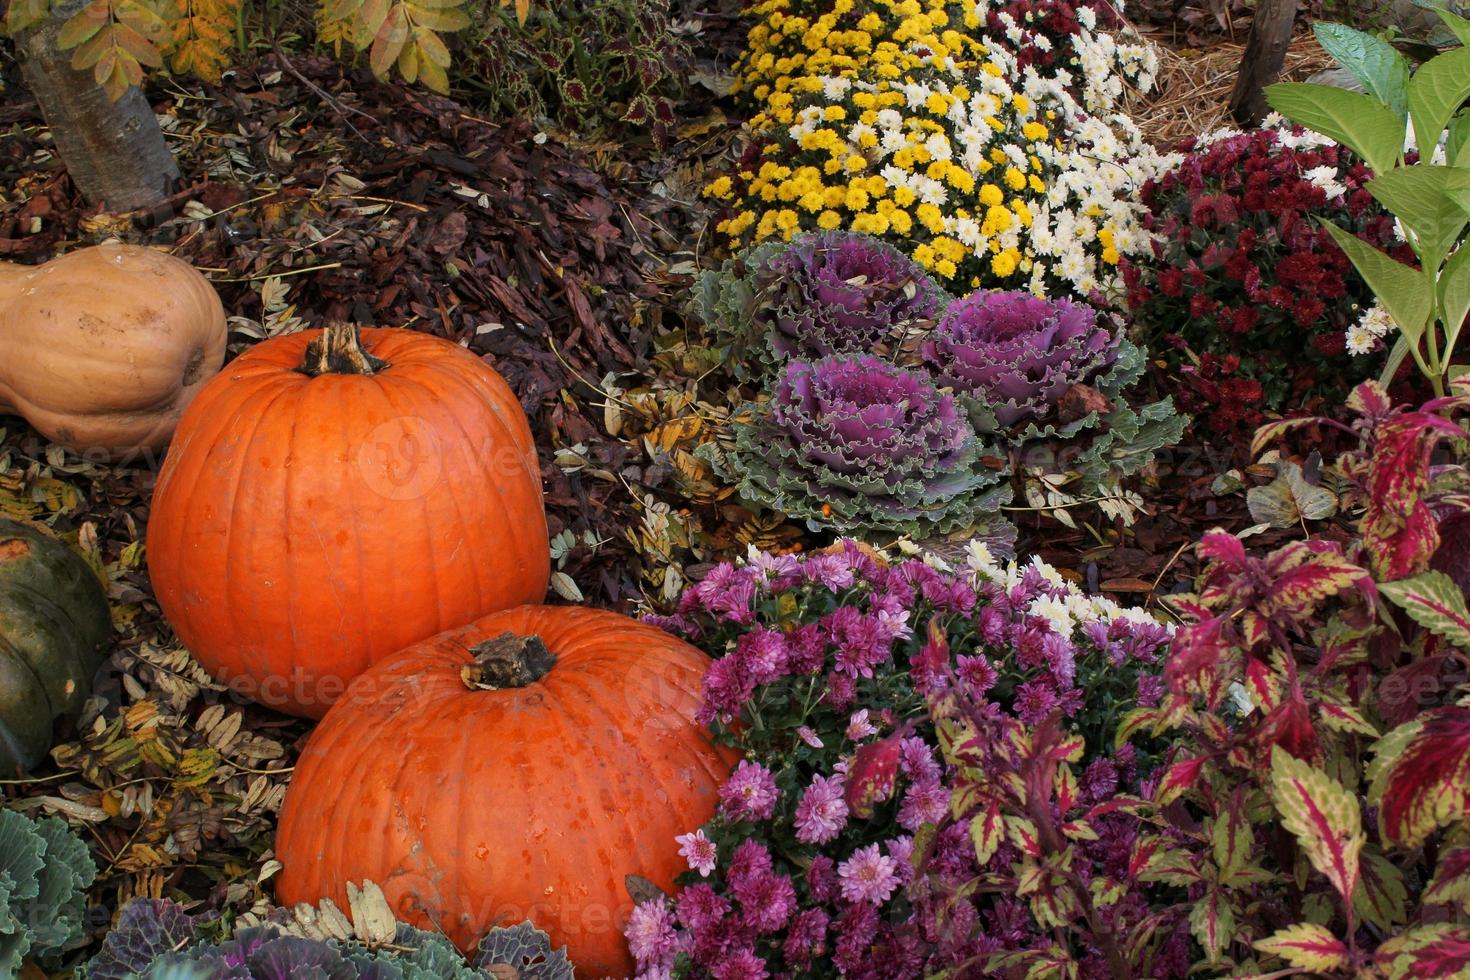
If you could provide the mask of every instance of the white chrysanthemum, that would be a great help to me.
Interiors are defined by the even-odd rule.
[[[823,81],[823,92],[827,99],[834,101],[839,100],[845,96],[851,87],[851,80],[845,77],[835,76],[828,76]]]
[[[1320,166],[1306,171],[1302,174],[1309,182],[1323,190],[1328,200],[1344,197],[1347,192],[1346,186],[1337,180],[1338,174],[1337,169],[1332,166]]]

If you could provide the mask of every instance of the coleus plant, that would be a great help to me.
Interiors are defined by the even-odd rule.
[[[1323,47],[1364,86],[1362,93],[1312,83],[1282,83],[1266,88],[1267,101],[1281,114],[1354,150],[1377,175],[1365,186],[1397,219],[1419,265],[1402,263],[1333,224],[1325,225],[1393,319],[1400,335],[1383,376],[1388,379],[1408,354],[1440,395],[1445,392],[1459,335],[1470,309],[1470,250],[1460,245],[1470,218],[1470,109],[1461,108],[1470,93],[1470,47],[1460,47],[1431,58],[1411,74],[1406,59],[1383,39],[1337,24],[1322,24],[1316,30]],[[1470,21],[1444,9],[1435,11],[1463,43],[1470,43]],[[1418,161],[1406,163],[1406,146],[1417,144]],[[1444,162],[1438,162],[1441,142]]]
[[[1431,465],[1436,446],[1464,447],[1464,431],[1450,416],[1470,408],[1470,392],[1432,401],[1416,411],[1394,408],[1379,385],[1367,382],[1349,400],[1361,446],[1336,464],[1362,513],[1350,543],[1313,538],[1291,542],[1266,555],[1251,554],[1239,538],[1217,530],[1203,537],[1199,554],[1209,561],[1196,594],[1176,600],[1188,623],[1176,631],[1165,675],[1170,691],[1160,704],[1133,712],[1118,732],[1120,745],[1143,732],[1175,742],[1147,805],[1136,810],[1144,826],[1129,863],[1139,880],[1179,888],[1173,914],[1186,914],[1205,969],[1240,976],[1455,977],[1470,967],[1470,705],[1470,616],[1460,584],[1433,566],[1441,521],[1470,507],[1470,475],[1457,463]],[[1309,421],[1348,429],[1327,419],[1290,419],[1262,429],[1256,446]]]

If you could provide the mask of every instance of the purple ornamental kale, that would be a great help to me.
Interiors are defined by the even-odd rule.
[[[941,386],[948,386],[992,412],[1002,428],[1024,421],[1047,419],[1069,386],[1087,383],[1115,362],[1119,340],[1098,319],[1094,308],[1065,299],[1047,299],[1020,291],[979,291],[951,304],[923,346],[923,356]]]
[[[768,343],[778,362],[790,358],[818,358],[836,354],[881,353],[913,321],[931,321],[939,315],[947,297],[916,261],[868,235],[837,231],[801,235],[779,247],[754,272],[755,321],[769,330]]]
[[[950,395],[939,392],[925,375],[897,367],[870,355],[790,362],[780,375],[769,412],[737,430],[736,447],[725,462],[729,475],[740,479],[745,498],[807,520],[814,527],[891,530],[920,534],[945,532],[968,526],[1003,502],[1004,487],[981,494],[1000,477],[980,464],[980,445],[971,426]]]

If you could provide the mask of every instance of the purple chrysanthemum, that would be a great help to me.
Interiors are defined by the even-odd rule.
[[[842,897],[851,902],[878,905],[887,900],[900,883],[897,874],[897,867],[893,859],[881,853],[877,843],[859,849],[849,858],[840,864],[838,872],[841,882]]]
[[[844,797],[844,786],[841,777],[834,776],[830,778],[816,775],[806,790],[797,806],[794,819],[798,841],[810,844],[824,844],[834,839],[846,825],[849,813]]]
[[[671,968],[677,944],[673,918],[665,900],[661,898],[636,905],[630,915],[625,933],[629,948],[641,971],[653,967]]]
[[[731,819],[757,821],[768,820],[773,814],[780,793],[773,775],[764,765],[746,760],[741,760],[736,769],[720,789],[722,814]]]
[[[715,843],[707,838],[702,828],[679,836],[674,839],[680,845],[679,854],[687,860],[690,869],[699,872],[702,877],[708,877],[717,864],[717,849]]]

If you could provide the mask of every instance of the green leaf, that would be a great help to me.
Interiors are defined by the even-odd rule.
[[[1342,143],[1352,149],[1377,173],[1384,173],[1393,168],[1402,154],[1405,124],[1386,106],[1371,95],[1350,92],[1330,86],[1307,83],[1278,83],[1265,88],[1265,96],[1271,107],[1293,121]]]
[[[1289,528],[1304,520],[1323,520],[1336,512],[1338,501],[1336,495],[1329,489],[1308,483],[1301,467],[1293,461],[1278,462],[1278,476],[1269,484],[1251,488],[1247,493],[1248,508],[1253,520],[1279,528]]]
[[[1439,55],[1424,63],[1411,78],[1408,93],[1409,108],[1415,135],[1415,143],[1426,158],[1438,142],[1447,122],[1470,94],[1470,48],[1460,48]]]
[[[1459,238],[1470,218],[1461,200],[1470,203],[1470,169],[1426,164],[1402,166],[1373,178],[1366,185],[1370,192],[1415,235],[1424,267],[1436,270]]]
[[[1440,302],[1446,335],[1445,354],[1444,360],[1448,361],[1455,348],[1459,333],[1470,311],[1470,244],[1462,244],[1442,267],[1439,279]]]
[[[1410,74],[1407,60],[1387,42],[1378,37],[1338,23],[1318,22],[1313,27],[1317,40],[1328,53],[1362,83],[1366,91],[1385,104],[1402,120],[1407,118],[1407,88]]]
[[[1283,825],[1295,838],[1313,867],[1329,880],[1345,902],[1350,902],[1357,887],[1360,873],[1359,856],[1367,837],[1362,829],[1359,799],[1324,772],[1294,757],[1278,746],[1272,748],[1271,792]]]
[[[1462,110],[1453,116],[1449,124],[1446,145],[1446,158],[1448,163],[1452,165],[1459,165],[1466,146],[1470,141],[1470,110]]]
[[[1449,10],[1442,7],[1435,7],[1436,11],[1447,26],[1460,41],[1463,45],[1470,46],[1470,21]]]
[[[1393,382],[1404,359],[1411,352],[1407,336],[1400,334],[1391,348],[1379,377],[1379,382],[1386,387]]]
[[[1353,235],[1324,220],[1323,225],[1346,254],[1414,347],[1423,334],[1434,305],[1428,284],[1420,271],[1397,261]]]
[[[1397,605],[1415,622],[1463,650],[1470,651],[1470,615],[1463,593],[1450,576],[1438,571],[1429,571],[1413,577],[1392,582],[1381,582],[1378,586],[1380,592]]]

